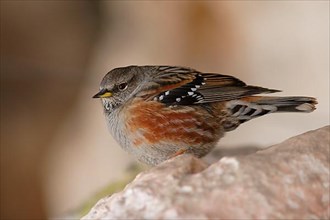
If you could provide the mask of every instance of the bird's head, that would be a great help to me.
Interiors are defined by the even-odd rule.
[[[121,106],[126,102],[133,97],[139,92],[139,88],[146,80],[146,75],[143,73],[144,69],[140,67],[136,66],[130,66],[124,67],[114,69],[107,73],[102,80],[100,86],[100,91],[92,97],[95,98],[101,98],[103,106],[105,112],[111,112],[115,109]]]

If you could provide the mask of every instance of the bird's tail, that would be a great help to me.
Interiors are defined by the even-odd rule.
[[[252,103],[254,103],[260,105],[271,105],[277,107],[276,112],[311,112],[315,110],[316,109],[315,105],[317,104],[317,100],[315,98],[311,97],[294,96],[290,97],[277,97],[257,96],[253,96],[251,97],[247,97],[246,99]]]
[[[231,111],[233,117],[237,117],[241,123],[266,114],[277,112],[311,112],[315,110],[315,105],[317,104],[317,100],[315,98],[311,97],[291,96],[293,97],[279,97],[257,96],[251,96],[249,97],[245,97],[238,100],[233,100],[226,103],[227,108]]]

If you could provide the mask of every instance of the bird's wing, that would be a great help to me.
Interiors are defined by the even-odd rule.
[[[163,103],[171,105],[190,105],[203,103],[207,103],[231,100],[262,93],[270,93],[279,92],[279,90],[270,89],[254,86],[247,85],[237,78],[227,75],[208,73],[202,73],[189,68],[170,66],[157,66],[152,75],[149,82],[141,89],[140,95],[149,97],[150,99],[157,100]]]

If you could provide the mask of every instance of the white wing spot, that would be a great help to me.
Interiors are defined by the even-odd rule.
[[[165,94],[165,95],[169,95],[170,91],[166,91]]]
[[[164,96],[162,94],[159,98],[159,100],[163,100]]]
[[[195,98],[199,101],[202,101],[203,100],[203,96],[199,95]]]
[[[199,88],[200,88],[200,85],[197,85],[194,87]]]
[[[181,101],[181,98],[176,98],[176,101],[179,102]]]
[[[196,91],[198,89],[196,88],[191,88],[191,91]]]
[[[193,92],[188,92],[188,95],[193,95],[195,93]]]

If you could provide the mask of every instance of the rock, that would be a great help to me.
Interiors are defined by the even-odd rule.
[[[128,184],[123,191],[100,200],[83,219],[203,219],[219,218],[224,219],[330,219],[329,168],[329,126],[327,126],[289,139],[282,143],[249,155],[233,157],[225,157],[209,166],[201,160],[188,155],[182,155],[167,161],[149,170],[138,175],[132,183]]]

